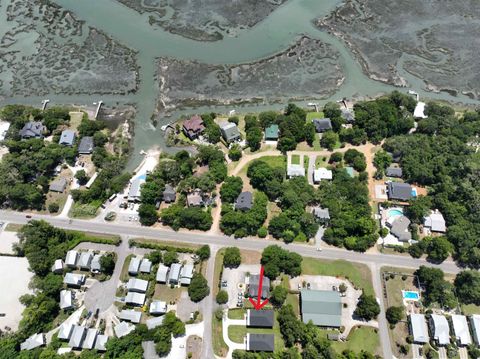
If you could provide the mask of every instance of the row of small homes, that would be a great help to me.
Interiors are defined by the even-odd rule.
[[[480,315],[473,315],[468,318],[463,315],[451,315],[451,324],[446,317],[442,315],[432,314],[428,321],[424,314],[411,314],[409,322],[410,330],[414,343],[423,344],[427,343],[432,339],[440,346],[450,345],[450,336],[453,335],[456,341],[459,346],[466,346],[470,345],[474,342],[478,346],[480,346]]]

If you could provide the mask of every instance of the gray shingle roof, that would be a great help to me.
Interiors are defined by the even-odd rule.
[[[251,209],[253,205],[253,195],[252,193],[247,191],[248,192],[242,192],[237,198],[235,202],[235,209],[239,210],[246,211]]]
[[[84,136],[80,141],[80,142],[78,146],[78,153],[81,154],[88,154],[92,153],[94,145],[93,141],[93,137],[88,136]]]
[[[62,193],[63,192],[64,192],[67,186],[67,180],[64,178],[62,177],[50,183],[49,187],[49,191]]]
[[[255,334],[247,333],[247,351],[258,351],[273,352],[275,348],[274,345],[274,334]]]
[[[252,297],[256,298],[258,295],[260,276],[259,274],[253,274],[255,275],[250,275],[249,282],[249,296]],[[264,276],[263,278],[262,285],[262,298],[264,299],[269,297],[270,291],[270,280],[269,278]]]
[[[332,128],[331,120],[328,118],[325,118],[321,119],[313,119],[313,123],[317,132],[323,132],[329,130],[333,129]]]
[[[390,177],[394,177],[401,178],[403,174],[403,172],[401,168],[397,167],[388,167],[386,171],[386,175]]]
[[[272,328],[274,324],[274,310],[257,310],[249,309],[247,312],[247,327],[253,327]]]
[[[221,131],[222,135],[225,140],[225,141],[230,142],[235,141],[241,138],[241,135],[239,130],[235,123],[231,123],[229,122],[221,127]]]
[[[175,189],[171,186],[167,184],[163,193],[163,198],[164,202],[168,203],[175,202],[176,198],[176,193]]]
[[[391,223],[390,228],[390,232],[401,241],[407,242],[408,241],[412,239],[412,236],[410,230],[409,232],[410,221],[407,217],[402,215],[395,218],[393,222]]]
[[[393,182],[389,182],[387,185],[388,197],[390,199],[394,199],[398,200],[407,201],[412,198],[412,188],[410,184],[406,183]]]
[[[43,137],[43,133],[45,130],[45,128],[41,122],[31,121],[25,124],[23,128],[19,131],[19,135],[23,138],[41,138]]]

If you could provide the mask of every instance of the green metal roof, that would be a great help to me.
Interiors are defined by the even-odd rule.
[[[300,290],[301,298],[302,318],[304,323],[308,323],[311,319],[315,325],[329,327],[341,327],[341,321],[342,305],[340,296],[338,292],[334,291],[310,290]]]
[[[279,135],[279,128],[277,124],[272,124],[265,129],[265,138],[268,139],[278,139]]]

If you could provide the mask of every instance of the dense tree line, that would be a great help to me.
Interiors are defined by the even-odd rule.
[[[302,258],[299,254],[283,249],[276,245],[270,245],[263,250],[261,259],[261,263],[264,267],[264,274],[272,280],[278,277],[282,273],[295,277],[301,274],[301,268]]]

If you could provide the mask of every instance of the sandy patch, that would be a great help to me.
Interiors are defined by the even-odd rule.
[[[1,232],[0,233],[0,253],[9,254],[14,254],[14,252],[12,248],[12,244],[20,242],[16,232],[3,231]]]

